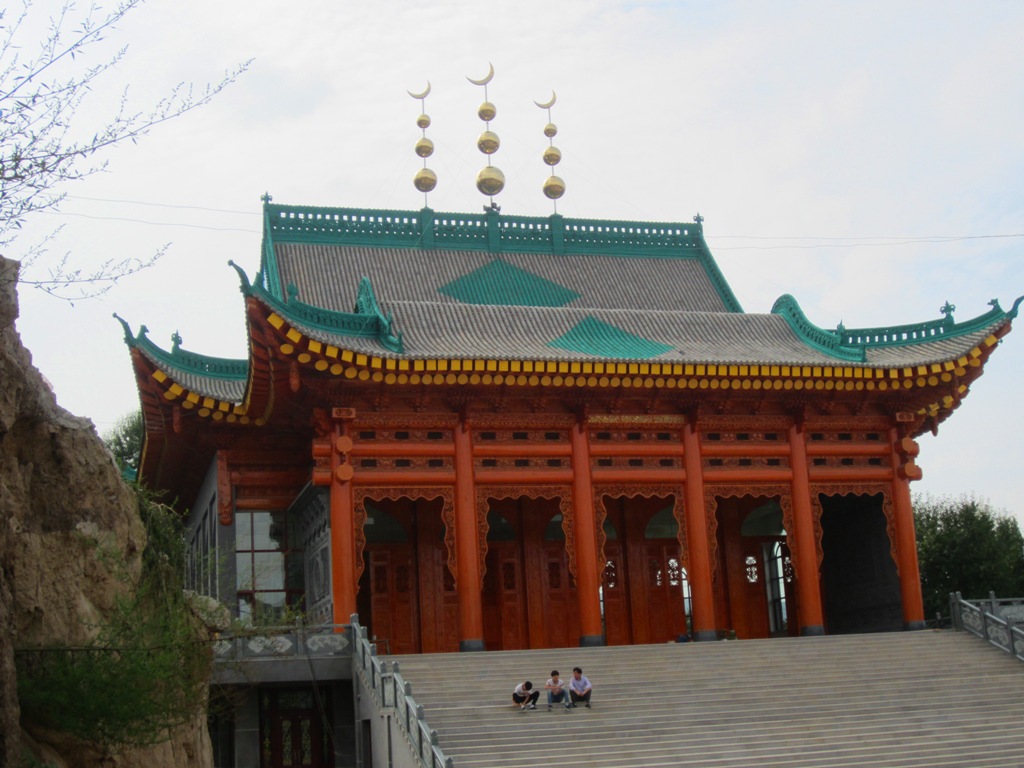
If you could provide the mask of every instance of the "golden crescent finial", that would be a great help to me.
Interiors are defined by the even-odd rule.
[[[407,91],[408,94],[415,99],[424,99],[430,94],[431,90],[431,85],[428,79],[425,90],[420,93],[415,93],[411,91]]]
[[[484,77],[480,79],[474,79],[467,76],[467,80],[473,84],[481,86],[486,86],[490,82],[494,75],[494,69],[493,64],[489,63],[489,70],[488,74]]]
[[[555,103],[557,98],[556,94],[553,89],[551,98],[548,102],[543,103],[536,101],[533,102],[540,108],[545,109],[550,109]]]

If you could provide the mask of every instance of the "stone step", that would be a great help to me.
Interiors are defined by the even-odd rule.
[[[602,648],[582,648],[394,657],[446,753],[458,768],[499,768],[531,762],[554,767],[634,768],[662,766],[824,768],[863,766],[1024,766],[1024,665],[975,638],[950,631]],[[561,669],[566,680],[573,665],[582,666],[595,685],[594,708],[547,712],[543,689],[538,710],[524,713],[507,703],[513,686],[527,676],[541,689],[551,667]]]

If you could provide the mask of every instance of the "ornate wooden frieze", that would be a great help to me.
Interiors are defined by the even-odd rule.
[[[633,425],[623,424],[619,421],[609,425],[591,424],[589,435],[592,449],[599,449],[604,444],[657,444],[678,445],[681,441],[681,432],[673,425],[668,425],[661,427],[653,426],[647,421]]]
[[[607,536],[604,529],[604,524],[607,517],[607,509],[604,498],[659,498],[667,500],[673,498],[673,515],[677,522],[677,538],[680,549],[680,561],[683,568],[688,568],[688,550],[684,512],[683,487],[677,486],[616,484],[595,486],[593,490],[599,567],[602,571],[607,561],[605,550]]]
[[[233,499],[228,466],[227,455],[224,451],[218,451],[216,457],[217,470],[216,475],[217,479],[216,485],[218,512],[218,518],[221,525],[231,525],[233,521]]]
[[[436,429],[445,429],[452,430],[457,427],[459,420],[458,413],[441,413],[397,412],[392,410],[388,412],[370,412],[360,411],[353,425],[356,430],[365,429],[395,430]]]
[[[569,430],[575,425],[575,418],[572,414],[532,413],[511,413],[473,412],[467,415],[467,420],[474,429],[482,429],[503,431],[542,430]]]
[[[885,429],[872,429],[859,425],[852,428],[826,428],[819,424],[805,425],[804,431],[809,447],[818,442],[837,442],[848,443],[852,445],[867,444],[886,444],[889,432]]]
[[[890,542],[890,554],[899,569],[897,553],[894,516],[890,485],[880,483],[858,483],[834,484],[811,484],[811,503],[814,522],[817,565],[819,573],[823,558],[821,517],[823,513],[822,496],[864,495],[869,496],[881,494],[883,498],[883,513],[886,519],[887,534]]]
[[[534,446],[541,445],[557,446],[566,444],[569,439],[569,429],[553,426],[541,429],[522,427],[481,427],[474,423],[472,434],[473,443],[477,450],[486,452],[488,446],[496,444],[517,444]]]
[[[360,425],[351,431],[353,437],[361,448],[365,447],[372,450],[372,444],[398,444],[407,443],[411,444],[434,443],[440,446],[449,446],[453,439],[453,428],[442,426],[433,427],[429,426],[423,427],[409,425],[394,427]]]
[[[808,432],[815,431],[838,432],[886,432],[891,425],[891,420],[882,416],[832,416],[822,415],[807,419],[804,425],[804,430]]]
[[[423,457],[419,456],[403,457],[380,456],[369,458],[356,458],[351,461],[354,467],[360,471],[360,480],[371,479],[374,471],[390,471],[397,470],[450,472],[454,470],[454,462],[451,456]]]
[[[567,469],[571,468],[571,459],[567,456],[561,457],[475,457],[473,461],[474,469],[479,470],[497,469],[504,470],[554,471]]]
[[[623,470],[636,469],[640,470],[649,469],[670,469],[683,467],[683,458],[676,456],[635,456],[631,457],[619,456],[612,457],[597,455],[591,453],[590,467],[595,470],[608,469],[619,469]]]
[[[709,432],[728,433],[748,433],[752,435],[760,435],[778,433],[784,434],[793,423],[790,417],[776,414],[766,415],[732,414],[725,415],[703,414],[695,422],[697,428],[702,435]]]
[[[756,498],[777,498],[783,511],[783,520],[787,535],[787,546],[794,552],[790,537],[792,533],[792,502],[790,486],[782,484],[759,484],[717,485],[709,484],[705,486],[705,505],[712,577],[713,581],[717,576],[717,558],[718,554],[717,525],[718,498],[741,498],[745,496]]]
[[[586,421],[591,430],[602,430],[619,428],[627,430],[631,429],[644,428],[656,430],[679,430],[685,425],[687,420],[685,415],[673,414],[658,414],[654,413],[633,415],[612,413],[609,414],[594,414],[587,417]]]
[[[486,569],[487,537],[489,529],[487,518],[489,507],[489,500],[514,499],[525,497],[531,499],[559,499],[560,511],[562,515],[562,529],[565,536],[570,572],[575,577],[575,548],[574,519],[572,503],[572,489],[568,486],[523,485],[525,486],[477,486],[476,491],[476,506],[479,538],[478,543],[481,590]]]
[[[790,469],[789,456],[779,456],[723,457],[701,456],[701,465],[704,470],[715,469],[715,470],[726,469],[746,470],[755,469]]]
[[[394,488],[362,487],[356,489],[354,501],[355,512],[356,570],[356,579],[357,585],[364,569],[365,531],[364,527],[367,517],[366,500],[374,501],[406,499],[430,501],[439,498],[443,500],[441,515],[445,525],[444,541],[447,549],[447,562],[450,573],[456,578],[456,559],[454,509],[454,489],[446,486],[439,487],[402,487]]]

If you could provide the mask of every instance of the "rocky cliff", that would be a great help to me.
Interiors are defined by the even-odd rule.
[[[171,740],[153,748],[122,751],[111,754],[39,729],[36,724],[21,722],[16,687],[15,650],[61,643],[86,643],[129,581],[124,574],[138,573],[146,538],[135,498],[89,420],[73,416],[60,408],[17,333],[16,263],[0,257],[0,766],[47,765],[58,767],[116,766],[158,768],[174,766],[212,766],[212,754],[203,717],[176,732]]]

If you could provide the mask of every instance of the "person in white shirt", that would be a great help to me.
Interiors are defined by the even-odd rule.
[[[570,708],[569,698],[564,687],[565,683],[559,676],[558,670],[553,670],[550,677],[544,686],[547,691],[548,710],[552,709],[554,703],[563,703],[566,709]]]
[[[590,708],[591,704],[592,685],[588,678],[582,675],[582,671],[580,667],[574,667],[573,672],[573,676],[569,681],[569,691],[572,703],[571,705],[574,709],[579,701],[583,701],[586,708]]]
[[[522,711],[529,709],[536,709],[536,703],[540,695],[540,691],[534,691],[532,682],[527,680],[517,685],[514,690],[512,695],[513,703],[519,705]]]

